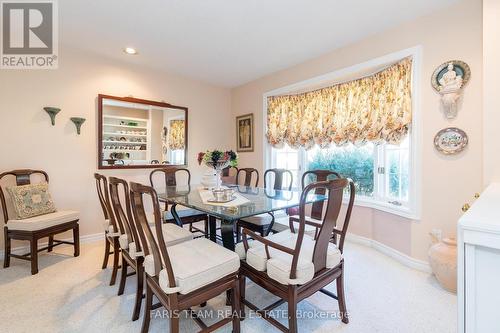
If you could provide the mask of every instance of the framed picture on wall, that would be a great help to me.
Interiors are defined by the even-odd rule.
[[[236,124],[237,152],[254,152],[254,121],[253,114],[247,114],[240,116],[236,117]]]

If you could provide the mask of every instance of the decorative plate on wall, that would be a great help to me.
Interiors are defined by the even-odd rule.
[[[437,150],[442,153],[446,155],[456,154],[462,151],[468,144],[468,136],[462,129],[451,127],[440,130],[436,135],[434,139],[434,144]]]

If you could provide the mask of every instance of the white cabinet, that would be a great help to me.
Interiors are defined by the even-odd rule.
[[[472,206],[467,213],[463,215],[458,224],[458,321],[459,333],[487,333],[500,332],[500,183],[493,183],[488,187],[477,201]]]

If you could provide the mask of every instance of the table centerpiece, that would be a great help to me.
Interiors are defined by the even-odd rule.
[[[237,154],[231,150],[227,151],[214,150],[198,153],[198,161],[199,165],[204,164],[209,167],[214,169],[216,179],[215,190],[221,190],[222,178],[221,180],[222,170],[229,166],[237,167]]]

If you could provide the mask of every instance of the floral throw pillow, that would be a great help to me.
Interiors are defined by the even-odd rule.
[[[48,190],[48,185],[47,181],[42,183],[18,186],[14,186],[7,188],[8,191],[12,200],[17,219],[24,219],[35,216],[51,213],[57,211]]]

